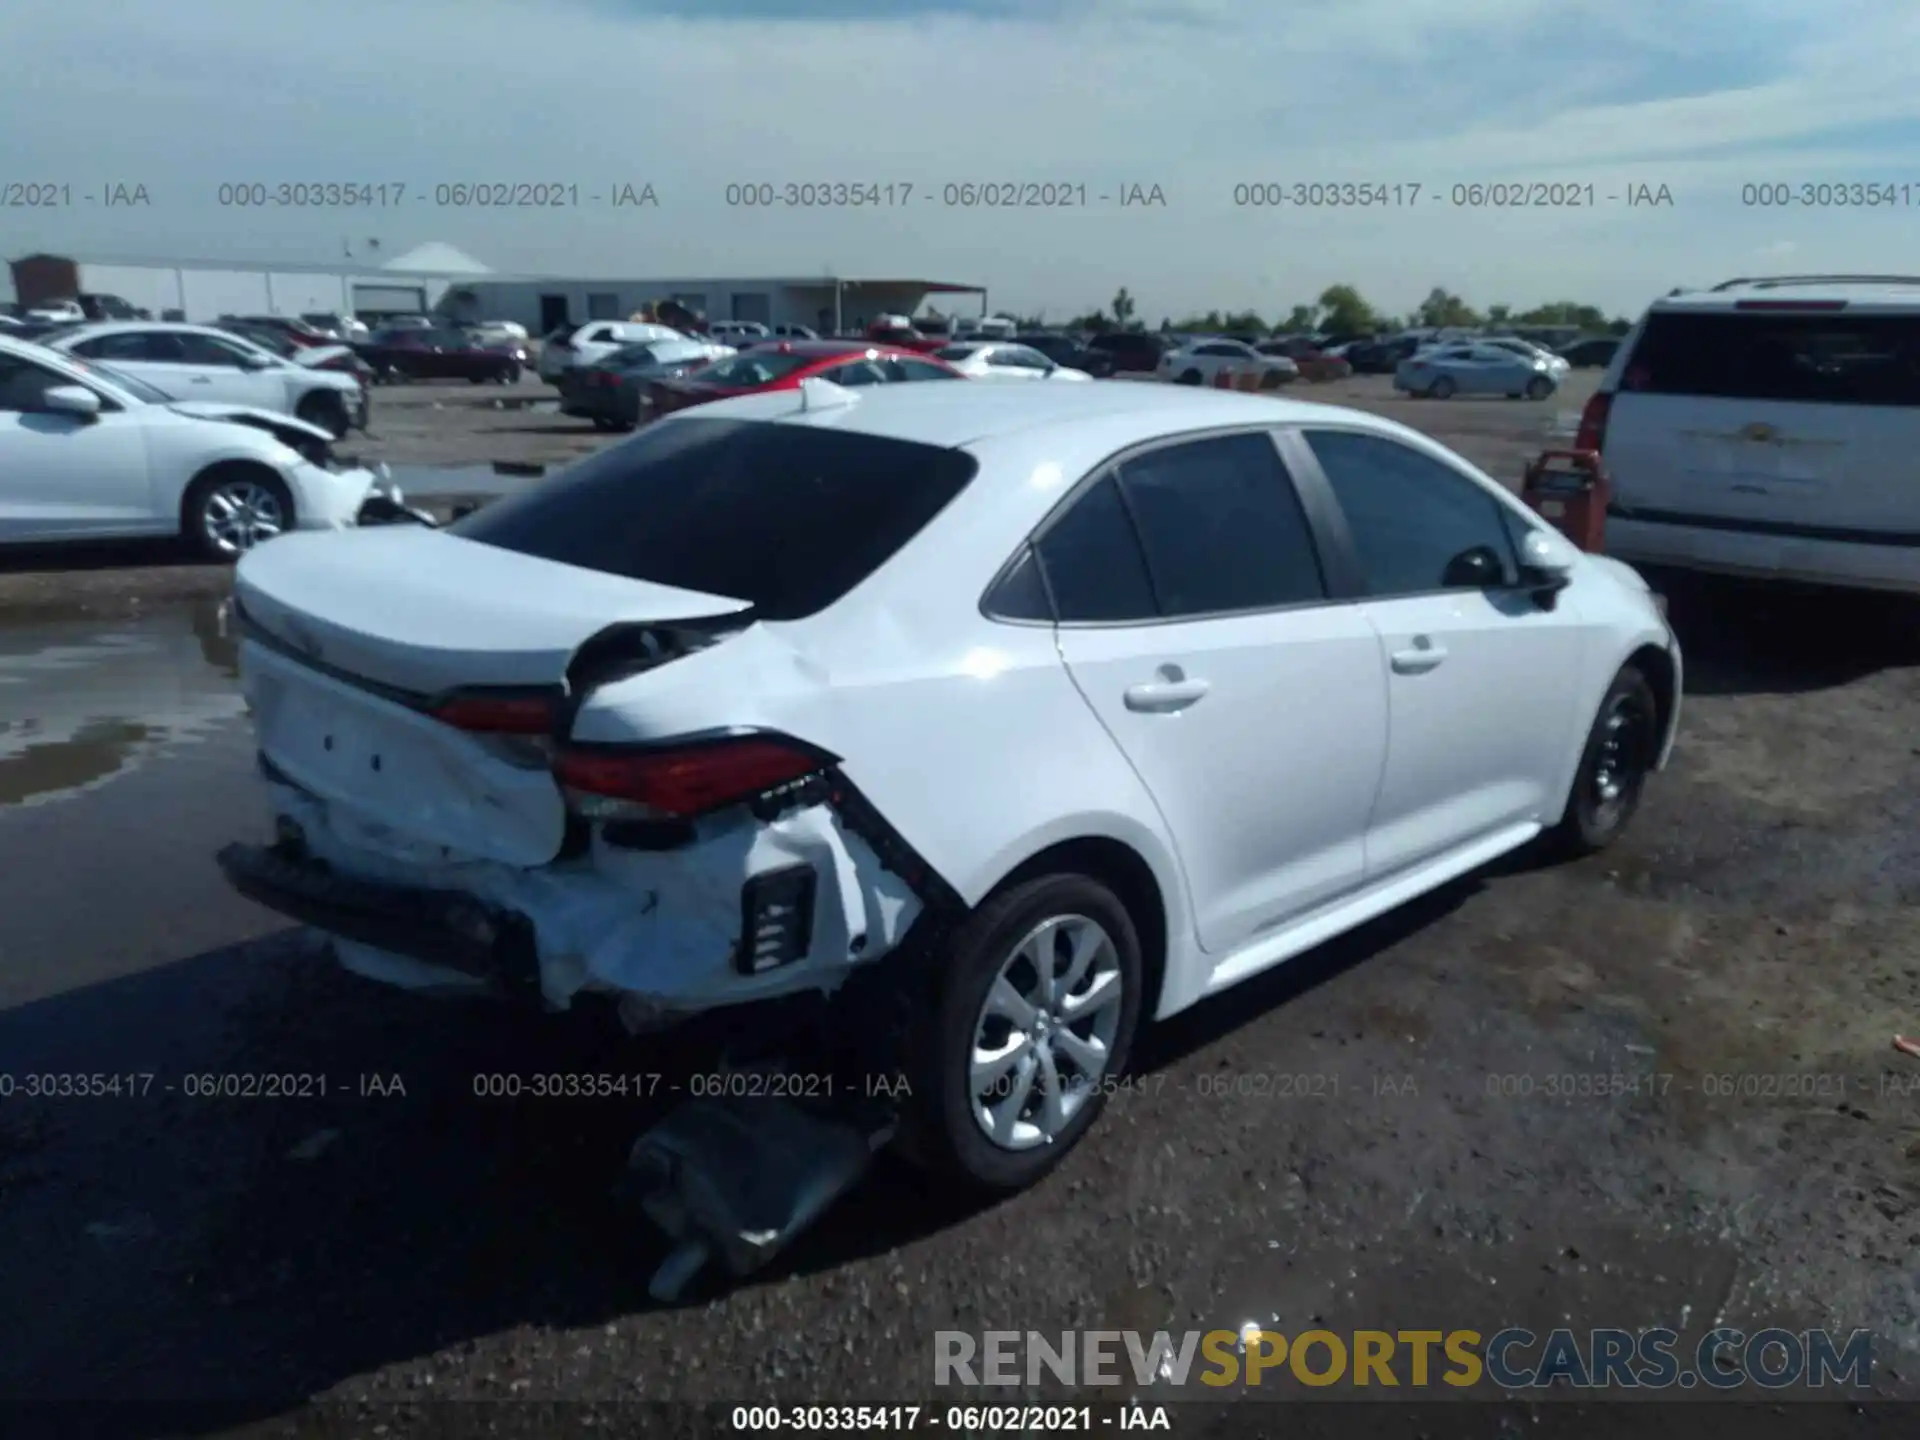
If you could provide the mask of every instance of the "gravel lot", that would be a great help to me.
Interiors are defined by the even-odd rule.
[[[697,1062],[572,1019],[544,1021],[402,997],[345,976],[219,882],[210,852],[261,827],[225,639],[212,613],[222,573],[140,554],[16,562],[0,579],[0,695],[15,716],[39,716],[84,684],[97,690],[73,734],[0,719],[0,849],[0,1071],[154,1074],[143,1098],[0,1102],[0,1398],[223,1399],[256,1419],[302,1411],[314,1398],[379,1403],[390,1435],[429,1433],[432,1398],[928,1401],[936,1329],[1436,1328],[1832,1325],[1873,1329],[1882,1391],[1920,1396],[1920,1065],[1890,1050],[1895,1031],[1920,1029],[1920,626],[1910,605],[1670,581],[1690,688],[1676,757],[1618,850],[1567,868],[1500,867],[1258,979],[1151,1034],[1136,1090],[1115,1098],[1099,1133],[1039,1190],[989,1209],[968,1208],[890,1163],[760,1279],[665,1308],[645,1296],[660,1241],[608,1193],[647,1110],[631,1101],[477,1101],[475,1074],[654,1071]],[[422,385],[378,394],[370,454],[402,466],[559,461],[607,442],[583,424],[506,405],[545,391]],[[1377,379],[1300,390],[1416,423],[1501,477],[1513,477],[1591,380],[1545,403],[1393,401]],[[225,1073],[329,1076],[324,1099],[190,1099],[185,1076]],[[1633,1076],[1640,1092],[1600,1097],[1556,1079]],[[171,1431],[129,1413],[123,1434],[215,1433],[211,1417]],[[401,1079],[405,1094],[362,1094],[364,1075]]]

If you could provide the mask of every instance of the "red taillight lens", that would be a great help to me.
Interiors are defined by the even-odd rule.
[[[455,728],[476,733],[526,735],[548,735],[555,729],[556,715],[554,700],[543,696],[509,696],[455,695],[430,708],[434,717]]]
[[[748,737],[674,749],[561,749],[553,770],[576,812],[593,819],[658,818],[693,818],[823,770],[831,762],[821,754],[782,740]]]
[[[1605,434],[1613,396],[1604,392],[1599,392],[1590,397],[1582,411],[1573,445],[1573,449],[1599,452],[1603,449]]]

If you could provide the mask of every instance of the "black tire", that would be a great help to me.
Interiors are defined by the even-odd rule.
[[[1543,400],[1553,393],[1554,387],[1551,382],[1542,376],[1536,376],[1528,382],[1525,391],[1525,395],[1527,399],[1536,401]]]
[[[260,539],[256,537],[234,548],[223,546],[210,532],[209,511],[215,495],[249,485],[264,493],[278,511],[280,534],[293,530],[298,518],[290,492],[280,477],[261,465],[227,463],[213,466],[194,480],[183,495],[181,507],[181,535],[198,557],[210,563],[231,563]]]
[[[344,399],[336,393],[329,391],[316,391],[302,398],[295,410],[296,418],[327,429],[335,440],[345,438],[351,427],[351,419]]]
[[[590,417],[593,427],[597,430],[605,432],[615,431],[620,428],[620,423],[609,417],[597,415]]]
[[[915,1007],[909,1046],[912,1099],[902,1149],[917,1162],[985,1193],[1007,1194],[1031,1186],[1060,1163],[1097,1120],[1107,1090],[1094,1084],[1055,1138],[1021,1149],[1006,1148],[989,1137],[976,1117],[970,1076],[972,1051],[987,994],[1018,945],[1038,926],[1069,917],[1094,921],[1110,940],[1123,994],[1101,1081],[1110,1082],[1123,1073],[1140,1016],[1144,973],[1138,937],[1126,908],[1104,884],[1079,873],[1061,873],[1028,880],[989,899],[950,935]]]
[[[1661,741],[1658,704],[1649,681],[1635,665],[1624,666],[1603,699],[1584,746],[1562,818],[1545,838],[1549,853],[1568,859],[1594,854],[1612,844],[1625,829],[1638,808],[1646,778],[1652,771]]]
[[[1200,371],[1196,369],[1190,369],[1178,377],[1177,383],[1184,385],[1197,386],[1202,385],[1203,379]]]
[[[1455,382],[1449,377],[1444,375],[1435,380],[1428,392],[1430,398],[1441,400],[1449,399],[1456,393],[1457,387]]]
[[[502,385],[510,386],[517,385],[521,378],[522,371],[518,363],[509,365],[497,378]]]

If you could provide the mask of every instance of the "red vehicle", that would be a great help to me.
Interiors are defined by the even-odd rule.
[[[655,416],[712,401],[768,391],[797,389],[805,378],[822,378],[842,386],[853,386],[967,378],[949,364],[907,348],[856,341],[795,341],[757,345],[679,378],[652,382],[648,389],[649,407]]]

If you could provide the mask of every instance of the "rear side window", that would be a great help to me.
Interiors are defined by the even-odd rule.
[[[1169,617],[1200,616],[1270,608],[1322,600],[1327,593],[1310,529],[1290,478],[1269,435],[1240,434],[1165,446],[1124,461],[1119,469],[1122,488],[1143,546],[1162,614]]]
[[[1114,476],[1107,474],[1077,498],[1065,513],[1049,525],[1035,546],[1058,619],[1061,623],[1110,623],[1158,618],[1158,607],[1141,548]]]
[[[578,462],[553,479],[487,507],[447,528],[457,536],[568,565],[748,601],[765,620],[797,620],[824,610],[877,570],[967,486],[977,463],[964,452],[853,432],[768,423],[685,418],[648,426],[633,439]]]
[[[1623,389],[1640,393],[1697,397],[1871,406],[1920,406],[1920,317],[1834,313],[1697,313],[1658,311],[1650,314],[1623,376]]]

